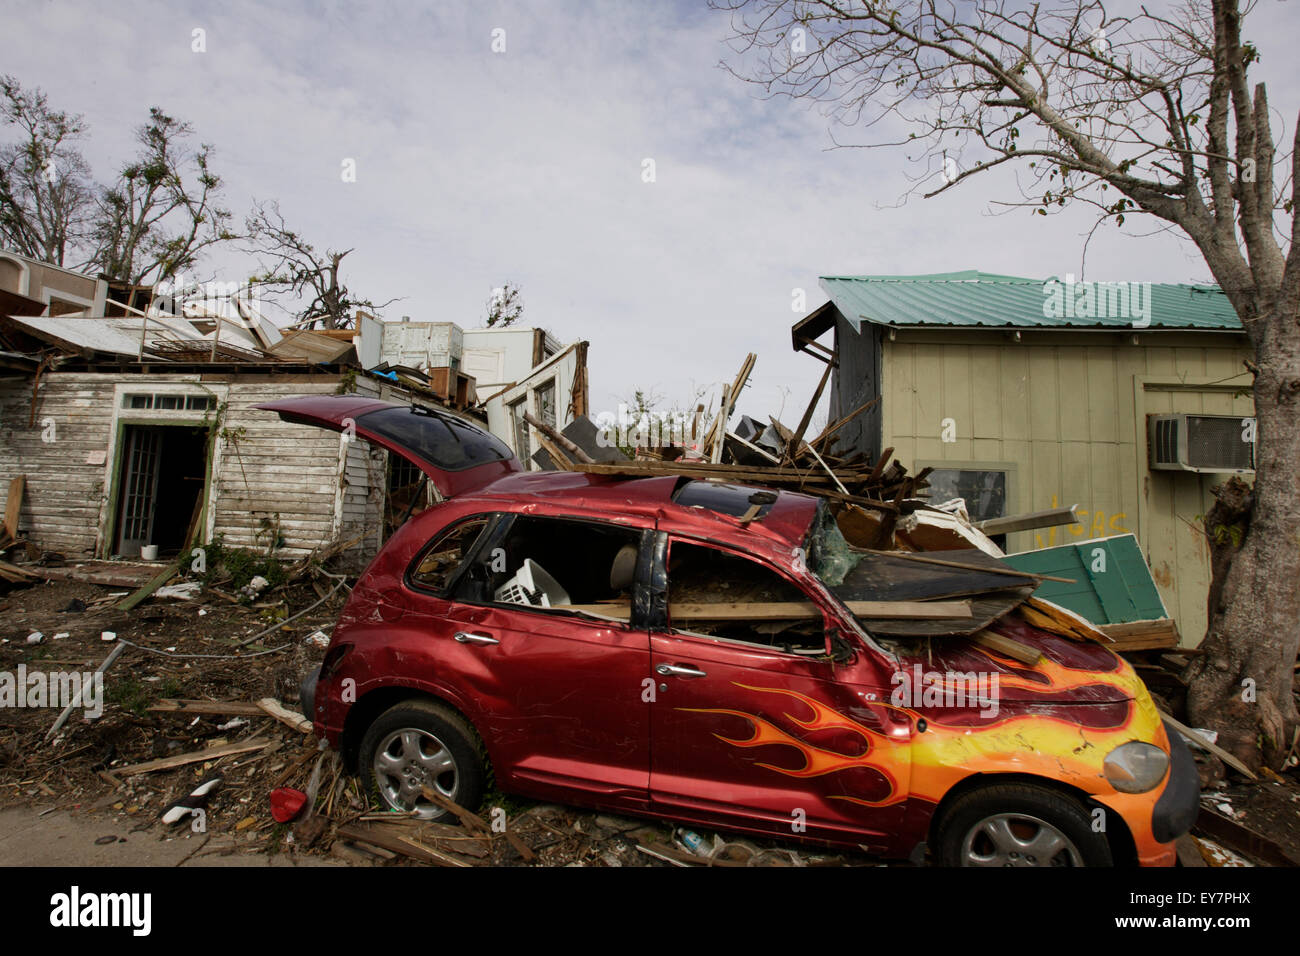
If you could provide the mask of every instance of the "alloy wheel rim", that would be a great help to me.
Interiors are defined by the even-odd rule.
[[[1083,866],[1082,857],[1074,843],[1058,828],[1037,817],[1022,813],[1000,813],[982,819],[968,830],[962,844],[962,866]]]
[[[423,788],[428,787],[448,799],[455,800],[459,781],[458,768],[454,757],[444,743],[434,734],[418,728],[403,728],[386,735],[375,752],[372,770],[376,786],[385,803],[391,808],[427,819],[440,815],[445,810],[423,796]]]

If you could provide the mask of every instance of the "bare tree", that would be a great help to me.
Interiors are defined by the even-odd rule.
[[[1241,0],[1191,0],[1165,16],[1142,8],[1136,16],[1110,16],[1101,0],[1057,0],[1029,5],[1003,0],[709,0],[732,15],[733,72],[773,94],[820,100],[845,124],[885,132],[881,140],[857,145],[909,147],[922,172],[911,192],[932,196],[997,166],[1013,163],[1025,176],[1019,201],[1045,214],[1076,201],[1095,207],[1101,224],[1141,213],[1180,231],[1195,245],[1240,318],[1251,343],[1259,454],[1250,519],[1231,537],[1238,547],[1222,564],[1201,657],[1194,666],[1188,704],[1194,723],[1219,729],[1228,748],[1252,765],[1284,763],[1300,721],[1291,688],[1300,635],[1300,329],[1300,257],[1295,202],[1297,149],[1277,154],[1265,86],[1247,78],[1258,51],[1242,38]]]
[[[82,117],[51,109],[41,89],[26,91],[14,77],[3,75],[0,79],[0,120],[19,131],[18,141],[0,146],[0,244],[31,258],[63,266],[68,254],[82,242],[93,203],[93,189],[87,164],[75,145],[86,129]]]
[[[523,304],[518,286],[513,286],[507,281],[502,287],[494,290],[487,302],[486,328],[506,328],[516,323],[523,316]]]
[[[252,284],[267,286],[274,295],[278,291],[300,303],[306,298],[307,305],[295,309],[294,327],[334,329],[352,327],[354,312],[360,307],[370,311],[381,309],[398,299],[392,299],[377,305],[370,300],[354,297],[340,277],[341,262],[352,250],[317,252],[313,245],[288,227],[277,202],[256,203],[246,222],[246,229],[252,252],[264,261],[264,271],[251,280]]]
[[[204,143],[194,152],[186,147],[193,128],[153,107],[148,122],[136,130],[140,149],[136,157],[122,167],[114,183],[101,193],[93,229],[95,249],[91,262],[107,277],[137,286],[161,282],[192,266],[205,248],[236,237],[228,228],[232,214],[216,203],[223,183],[208,165],[212,147]]]

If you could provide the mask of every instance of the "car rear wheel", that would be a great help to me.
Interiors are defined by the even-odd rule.
[[[1095,832],[1089,810],[1079,800],[1050,789],[1029,784],[990,785],[961,796],[945,813],[937,830],[938,857],[944,866],[1110,866],[1114,863],[1105,832]]]
[[[386,808],[405,813],[414,812],[420,819],[437,820],[450,814],[424,795],[424,788],[434,791],[471,811],[477,809],[483,793],[485,769],[476,735],[463,719],[447,707],[429,701],[411,700],[396,705],[386,711],[369,727],[361,742],[359,763],[363,779],[369,790]]]

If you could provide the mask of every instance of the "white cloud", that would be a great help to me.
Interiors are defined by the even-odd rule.
[[[797,419],[822,367],[790,350],[791,288],[806,288],[810,308],[820,303],[819,273],[931,273],[969,268],[1035,276],[1077,271],[1089,218],[1073,212],[1050,222],[1023,212],[991,217],[986,199],[1016,195],[1009,174],[976,180],[938,199],[887,209],[909,185],[903,151],[828,150],[827,120],[805,104],[755,98],[753,90],[719,69],[726,18],[687,4],[445,3],[417,12],[405,4],[275,8],[263,4],[27,3],[7,5],[6,71],[46,90],[58,107],[84,112],[92,128],[86,152],[102,178],[132,151],[130,132],[154,103],[195,125],[200,139],[215,143],[228,204],[241,215],[251,199],[278,199],[289,222],[319,246],[354,247],[345,275],[354,291],[380,300],[402,295],[387,315],[477,324],[491,288],[507,279],[522,285],[527,321],[592,343],[592,403],[599,411],[641,385],[686,403],[696,385],[730,381],[747,350],[760,357],[741,411]],[[1094,278],[1182,281],[1206,277],[1197,256],[1172,238],[1126,238],[1112,232],[1090,245],[1087,273]],[[1262,4],[1257,35],[1275,107],[1293,111],[1300,80],[1284,41],[1294,28],[1293,4]],[[241,271],[250,265],[225,253],[207,264]],[[506,29],[507,53],[491,53],[491,30]],[[358,182],[341,182],[340,161],[356,159]],[[207,53],[189,50],[194,27],[206,29]],[[640,182],[644,157],[656,160],[658,182]]]

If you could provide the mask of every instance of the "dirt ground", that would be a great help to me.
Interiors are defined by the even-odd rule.
[[[313,737],[251,707],[268,696],[296,711],[300,676],[323,657],[324,648],[303,640],[318,629],[329,631],[345,597],[342,587],[302,617],[279,623],[328,594],[334,579],[307,575],[247,606],[215,590],[191,600],[150,599],[127,613],[114,607],[129,590],[64,580],[15,588],[0,597],[0,671],[94,671],[117,643],[100,637],[107,630],[129,645],[105,676],[103,715],[88,721],[79,709],[52,741],[45,741],[59,708],[0,707],[0,865],[411,865],[682,866],[707,862],[689,850],[672,824],[610,816],[489,793],[477,818],[455,826],[417,823],[367,805],[355,780],[343,774],[333,753],[319,751]],[[1300,784],[1292,771],[1278,778],[1206,792],[1206,801],[1231,807],[1233,817],[1300,858]],[[883,862],[860,854],[705,832],[699,834],[715,865],[878,866]],[[269,794],[279,786],[314,794],[311,811],[290,826],[271,817]],[[195,814],[170,825],[160,818],[166,808],[215,776],[222,780]],[[246,746],[241,752],[207,757],[167,769],[121,772],[144,762]],[[230,713],[165,712],[167,700],[228,702]],[[495,809],[505,810],[506,833],[485,825]],[[43,634],[40,643],[27,643],[33,631]]]

